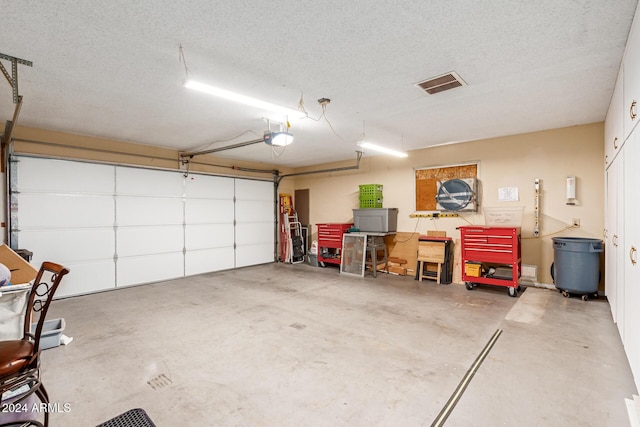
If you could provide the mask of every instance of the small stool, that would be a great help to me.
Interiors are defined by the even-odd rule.
[[[367,236],[367,241],[366,250],[370,257],[370,260],[366,260],[365,265],[371,265],[372,272],[374,277],[377,277],[378,251],[383,251],[383,258],[379,261],[383,261],[385,264],[385,269],[388,274],[388,256],[386,244],[384,242],[384,238],[381,236]]]
[[[435,279],[438,284],[440,284],[440,281],[442,269],[442,263],[440,262],[429,261],[423,260],[419,260],[419,281],[422,281],[423,278],[431,279]],[[424,275],[424,263],[430,263],[437,264],[437,273],[435,278],[431,276]]]

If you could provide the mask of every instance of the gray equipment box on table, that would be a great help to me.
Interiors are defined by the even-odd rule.
[[[361,231],[368,232],[395,232],[397,227],[398,208],[365,208],[363,209],[353,209],[354,223],[354,227]]]

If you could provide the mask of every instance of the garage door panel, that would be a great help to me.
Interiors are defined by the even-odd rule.
[[[126,167],[117,167],[116,172],[116,194],[123,195],[157,196],[180,197],[184,196],[184,177],[182,173],[166,171],[160,171],[140,168]]]
[[[273,227],[267,227],[265,223],[246,223],[244,224],[237,224],[236,229],[236,242],[238,246],[244,245],[263,244],[273,244],[274,240],[274,232]]]
[[[130,226],[133,225],[158,225],[179,224],[183,224],[183,203],[181,199],[171,198],[139,197],[122,196],[117,198],[117,205],[116,218],[118,225]]]
[[[168,280],[184,276],[184,260],[182,252],[176,253],[143,256],[135,257],[123,257],[118,259],[117,276],[117,287]]]
[[[241,267],[274,262],[274,246],[267,244],[254,244],[256,245],[238,246],[236,250],[236,267]]]
[[[233,200],[196,199],[188,199],[185,203],[185,223],[190,224],[221,223],[233,224],[235,207],[234,206]]]
[[[233,251],[234,241],[234,228],[233,224],[211,224],[207,225],[190,225],[186,226],[185,235],[185,246],[187,251],[199,249],[216,248],[221,248],[225,247]]]
[[[39,192],[101,194],[113,194],[115,166],[69,161],[38,158],[18,157],[17,184],[21,192],[29,192],[34,191]]]
[[[245,200],[268,201],[273,203],[274,193],[274,189],[273,182],[269,181],[263,181],[244,179],[236,179],[235,186],[235,195],[237,200]]]
[[[182,252],[184,246],[183,235],[183,226],[155,226],[133,227],[119,227],[117,231],[117,252],[119,257],[123,257],[149,254],[158,254],[170,252]]]
[[[234,178],[219,177],[203,175],[191,174],[185,183],[185,193],[187,198],[206,198],[213,199],[232,200],[234,196]]]
[[[192,275],[235,268],[234,251],[230,250],[227,248],[218,248],[216,249],[195,250],[193,251],[187,252],[185,260],[185,271],[186,275]]]
[[[70,273],[65,276],[56,292],[56,298],[59,298],[108,290],[115,289],[115,263],[111,260],[101,260],[103,261],[83,262],[72,262],[63,264],[70,269]],[[37,257],[34,251],[34,259]]]
[[[274,206],[272,201],[237,200],[236,205],[236,218],[237,222],[270,222],[272,226],[274,222]]]
[[[90,229],[50,230],[24,231],[20,233],[20,246],[29,250],[40,259],[41,255],[54,258],[42,260],[65,264],[82,261],[96,260],[109,260],[113,262],[115,251],[115,243],[113,233],[113,227],[108,228]]]
[[[84,195],[38,194],[18,194],[18,200],[19,228],[23,230],[31,228],[57,228],[105,226],[113,226],[114,220],[114,204],[113,197]]]

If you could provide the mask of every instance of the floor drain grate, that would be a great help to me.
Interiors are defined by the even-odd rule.
[[[156,377],[148,381],[147,384],[151,386],[154,390],[160,389],[168,386],[172,384],[172,382],[170,378],[168,378],[165,374],[161,374]]]

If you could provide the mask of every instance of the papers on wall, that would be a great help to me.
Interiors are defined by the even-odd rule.
[[[518,187],[503,187],[498,189],[498,197],[499,201],[519,201],[519,198]]]

